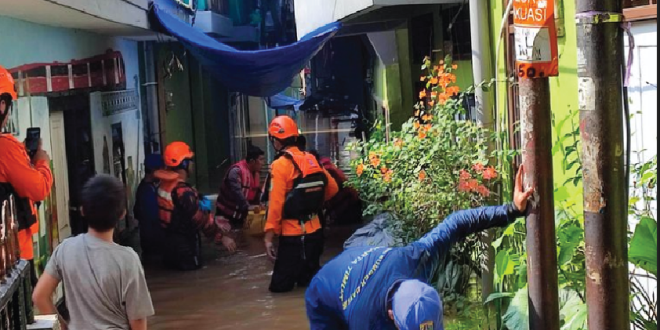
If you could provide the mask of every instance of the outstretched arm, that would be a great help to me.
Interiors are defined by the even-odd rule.
[[[438,226],[413,245],[422,250],[430,253],[434,255],[449,250],[452,245],[458,241],[465,238],[470,235],[495,227],[502,227],[508,225],[524,213],[518,211],[512,204],[508,205],[480,208],[461,211],[454,213],[447,218]]]
[[[528,200],[534,193],[534,188],[524,191],[522,181],[524,170],[522,165],[517,175],[514,196],[514,202],[507,205],[474,209],[456,212],[451,215],[441,224],[421,239],[413,244],[413,246],[429,253],[436,255],[448,250],[454,243],[472,234],[496,227],[502,227],[512,223],[515,219],[524,215],[524,212],[527,208]]]

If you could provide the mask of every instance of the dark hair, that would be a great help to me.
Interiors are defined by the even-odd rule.
[[[108,175],[98,175],[89,180],[85,185],[82,191],[81,198],[82,206],[85,218],[88,222],[89,227],[100,232],[106,232],[114,228],[126,210],[126,193],[124,185],[117,179]]]
[[[299,136],[296,143],[297,147],[302,151],[306,151],[307,144],[307,140],[304,135],[299,135]]]
[[[263,150],[258,147],[254,146],[250,146],[248,149],[246,157],[246,161],[249,162],[253,160],[258,160],[260,156],[264,156],[265,152]]]
[[[313,155],[317,160],[320,164],[321,157],[318,151],[314,149],[312,150],[310,150],[309,153]]]
[[[0,112],[0,125],[8,115],[11,110],[13,104],[12,97],[9,93],[4,93],[0,95],[0,101],[5,101],[6,107],[4,112]]]

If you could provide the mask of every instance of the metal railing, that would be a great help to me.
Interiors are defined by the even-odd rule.
[[[16,219],[17,207],[13,194],[10,194],[7,185],[1,185],[0,194],[3,199],[0,205],[0,330],[25,330],[28,324],[34,323],[34,313],[31,298],[32,294],[31,271],[30,263],[20,259],[20,250],[18,242],[18,224]]]
[[[32,292],[32,288],[30,276],[30,267],[28,261],[22,260],[7,273],[6,273],[0,286],[0,330],[26,330],[28,324],[34,323],[34,312],[31,301]]]

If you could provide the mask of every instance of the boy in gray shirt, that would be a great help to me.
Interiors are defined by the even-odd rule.
[[[70,323],[63,329],[74,330],[147,330],[147,317],[154,315],[154,310],[139,257],[132,249],[113,244],[113,236],[116,223],[126,215],[126,194],[123,185],[115,178],[102,175],[91,179],[85,186],[82,193],[82,212],[89,225],[88,233],[67,239],[56,248],[34,291],[33,302],[43,314],[57,314],[52,297],[59,283],[63,282],[66,295],[66,305],[70,314]]]

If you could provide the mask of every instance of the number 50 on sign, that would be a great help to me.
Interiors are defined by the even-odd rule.
[[[515,47],[516,55],[516,66],[518,71],[518,75],[522,78],[538,78],[554,76],[558,76],[558,58],[557,31],[555,25],[555,0],[514,0]]]

